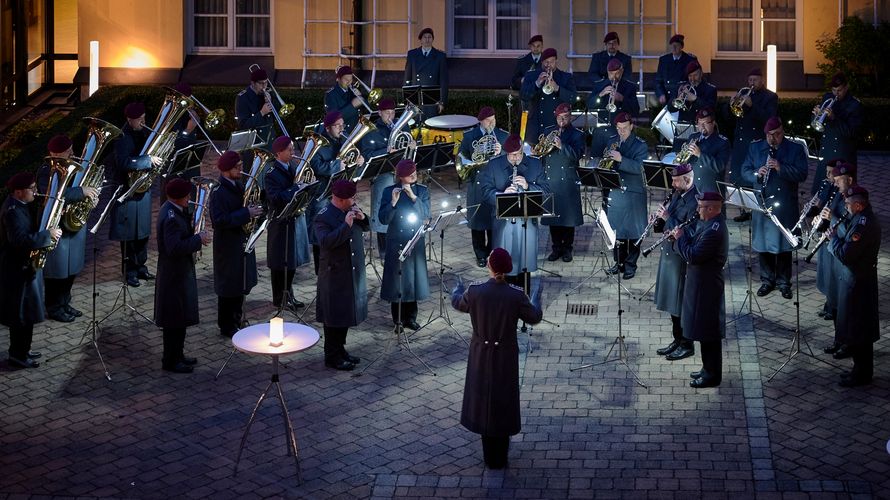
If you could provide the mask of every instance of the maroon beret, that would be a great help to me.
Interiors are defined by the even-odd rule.
[[[615,71],[622,68],[623,66],[620,60],[616,57],[610,59],[607,65],[607,70],[610,71]]]
[[[217,165],[218,170],[222,172],[228,171],[236,167],[241,160],[240,156],[237,151],[231,150],[226,151],[219,157]]]
[[[685,45],[685,36],[681,34],[675,34],[670,38],[669,43],[669,44],[678,43],[682,45]]]
[[[488,258],[488,264],[490,269],[497,274],[505,274],[511,272],[513,268],[512,259],[508,251],[499,247],[492,250]]]
[[[672,173],[672,176],[681,176],[692,172],[692,166],[688,163],[682,163],[675,166]]]
[[[694,60],[689,62],[685,68],[684,72],[685,76],[687,76],[692,73],[696,71],[701,70],[702,68],[700,64],[697,60]]]
[[[847,175],[855,178],[857,173],[857,168],[856,164],[852,163],[845,162],[844,160],[837,160],[837,161],[831,172],[832,176],[836,176]]]
[[[831,79],[829,83],[829,87],[838,87],[847,84],[848,80],[844,73],[838,71]]]
[[[540,42],[543,43],[543,39],[542,35],[538,34],[533,36],[528,40],[528,45],[530,45],[536,42]]]
[[[251,82],[255,82],[259,81],[268,80],[268,76],[265,70],[261,68],[251,71]]]
[[[348,199],[356,195],[357,189],[356,184],[350,180],[340,179],[333,183],[331,190],[333,196],[342,199]]]
[[[747,76],[760,76],[762,77],[763,75],[762,71],[760,67],[753,67],[749,72]]]
[[[389,110],[394,110],[396,106],[395,100],[388,98],[383,98],[378,103],[378,111]]]
[[[27,189],[35,182],[35,177],[32,173],[26,172],[19,172],[11,177],[6,184],[7,189],[11,191]]]
[[[192,94],[192,88],[188,83],[184,82],[179,82],[173,89],[187,97],[190,97]]]
[[[707,191],[696,196],[699,201],[723,201],[722,197],[719,193],[711,191]]]
[[[192,185],[190,182],[178,177],[175,177],[167,182],[165,188],[165,193],[168,199],[179,199],[187,197],[191,194]]]
[[[504,153],[514,153],[522,150],[522,140],[519,135],[513,134],[508,137],[505,141],[503,147]]]
[[[542,53],[541,57],[541,61],[545,60],[552,57],[557,58],[558,54],[555,48],[546,48]]]
[[[324,118],[323,123],[324,127],[330,127],[339,120],[342,119],[342,113],[338,111],[331,111],[326,114]]]
[[[613,31],[606,34],[603,40],[603,43],[607,43],[613,40],[618,41],[620,44],[620,40],[619,38],[618,33]]]
[[[396,166],[396,176],[400,178],[407,177],[416,172],[416,165],[414,161],[409,159],[400,160]]]
[[[292,139],[287,136],[278,136],[273,142],[271,148],[273,153],[277,154],[287,149],[292,143]]]
[[[615,124],[627,122],[631,122],[632,120],[630,114],[626,112],[621,112],[617,114],[613,120],[613,124]]]
[[[487,118],[495,115],[495,111],[492,107],[488,106],[483,106],[479,111],[477,115],[477,119],[481,122],[483,120]]]
[[[846,198],[856,197],[860,197],[867,201],[869,197],[869,192],[863,187],[859,185],[854,185],[849,188],[845,194]]]
[[[336,78],[338,79],[346,75],[350,75],[354,74],[352,68],[348,65],[344,65],[337,68],[336,73]]]
[[[713,118],[714,116],[714,110],[711,108],[707,107],[699,110],[696,114],[696,120],[709,117]]]
[[[434,33],[432,29],[428,27],[426,27],[419,32],[418,39],[422,39],[424,35],[428,33],[429,34],[434,37]]]
[[[141,102],[132,102],[127,104],[124,110],[125,116],[130,119],[137,119],[145,114],[145,105]]]
[[[567,103],[560,103],[554,110],[554,116],[557,116],[561,114],[569,113],[571,112],[571,108],[569,104]]]
[[[48,143],[47,148],[50,153],[57,154],[63,153],[72,147],[72,143],[71,139],[67,136],[63,134],[59,134],[51,138]]]
[[[764,126],[764,133],[769,133],[774,130],[781,128],[782,124],[781,119],[777,116],[771,116],[766,122]]]

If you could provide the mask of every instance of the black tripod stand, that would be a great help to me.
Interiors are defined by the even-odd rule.
[[[759,317],[763,318],[763,312],[753,291],[753,248],[752,223],[749,223],[747,233],[747,250],[745,266],[746,272],[746,296],[732,320],[727,321],[727,326],[747,316],[754,316],[754,306],[756,305]],[[759,192],[750,189],[740,188],[730,183],[722,183],[718,181],[718,185],[726,190],[726,204],[738,206],[742,209],[763,212],[761,197]],[[743,313],[746,302],[748,306],[747,312]]]

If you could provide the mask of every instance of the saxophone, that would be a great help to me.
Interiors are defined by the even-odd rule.
[[[71,187],[90,187],[99,189],[104,180],[104,173],[105,167],[96,163],[106,146],[114,139],[121,134],[121,130],[112,124],[96,118],[86,117],[88,125],[87,137],[81,157],[74,159],[80,163],[80,168],[74,175]],[[61,227],[70,232],[78,232],[86,223],[92,210],[96,207],[98,201],[86,196],[82,201],[66,205],[62,216]]]
[[[605,148],[596,168],[606,170],[613,170],[616,162],[609,154],[612,151],[616,151],[620,144],[616,142],[611,144]]]
[[[39,224],[38,231],[49,230],[59,228],[65,204],[64,193],[71,185],[74,179],[74,173],[82,169],[77,162],[69,159],[54,157],[48,157],[44,160],[50,165],[50,175]],[[47,256],[57,246],[58,242],[54,240],[48,247],[31,250],[30,254],[31,264],[34,269],[43,269]]]
[[[699,138],[691,138],[686,142],[682,145],[681,149],[675,157],[672,163],[676,165],[687,163],[689,162],[693,155],[692,150],[692,146],[698,143]]]

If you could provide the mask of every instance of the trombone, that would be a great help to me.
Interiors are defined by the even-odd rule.
[[[216,129],[221,124],[225,117],[225,111],[221,108],[210,111],[195,95],[187,96],[195,106],[200,107],[205,116],[203,121],[204,125],[202,127],[202,121],[193,108],[194,107],[188,107],[187,112],[198,128],[204,136],[209,144],[215,151],[220,156],[222,153],[213,142],[207,131]]]
[[[362,101],[362,105],[367,109],[369,113],[373,114],[374,111],[372,110],[371,105],[376,105],[382,97],[382,90],[379,88],[371,88],[360,79],[357,75],[353,74],[353,81],[350,87],[355,96],[358,97]],[[368,95],[367,99],[364,98],[360,89],[359,86],[363,87],[365,91]]]
[[[272,113],[283,134],[290,137],[290,135],[284,125],[282,118],[287,116],[293,112],[295,107],[293,103],[285,103],[284,101],[271,81],[272,80],[267,80],[267,88],[265,92],[267,102],[271,105],[271,94],[274,93],[275,97],[279,104],[280,108],[276,110],[274,105],[272,105]],[[248,67],[250,73],[262,67],[258,64],[254,63]]]

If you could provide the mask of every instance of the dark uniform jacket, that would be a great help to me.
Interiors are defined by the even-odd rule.
[[[484,201],[480,180],[481,170],[486,168],[487,163],[475,169],[468,178],[467,183],[466,202],[468,225],[471,230],[483,231],[492,229],[492,208]],[[477,126],[464,134],[459,149],[459,154],[468,161],[472,158],[473,149],[473,142],[478,140],[484,135],[481,127]],[[506,131],[496,128],[493,133],[502,147],[508,136]]]
[[[660,245],[661,255],[658,266],[654,297],[655,306],[657,310],[667,312],[674,316],[681,316],[683,300],[683,293],[686,277],[686,261],[679,253],[674,242],[667,240]],[[667,232],[697,215],[697,197],[699,193],[694,184],[689,190],[682,194],[674,192],[667,208],[668,218],[661,224],[655,224],[656,232],[662,231]],[[692,232],[695,228],[694,224],[685,226],[685,232]]]
[[[702,155],[698,157],[693,156],[690,161],[694,172],[694,183],[700,192],[723,192],[716,182],[724,182],[726,173],[732,154],[732,149],[728,139],[716,132],[703,139],[701,132],[695,132],[690,136],[690,140],[697,140]],[[686,140],[680,138],[674,142],[674,151],[679,152]]]
[[[269,269],[294,269],[309,262],[309,245],[306,223],[308,215],[303,215],[294,218],[271,220],[267,227],[267,261]],[[297,161],[293,159],[287,167],[278,160],[273,160],[265,175],[265,187],[267,210],[271,216],[278,213],[292,200],[294,193],[298,190],[298,186],[294,184],[294,179],[297,169]]]
[[[44,298],[44,288],[42,270],[35,270],[31,264],[30,251],[50,246],[52,241],[48,231],[35,231],[37,223],[33,222],[28,205],[8,196],[0,209],[0,323],[10,327],[19,327],[39,323],[45,319]]]
[[[324,131],[321,136],[328,141],[328,145],[320,148],[310,161],[310,166],[316,177],[319,182],[316,189],[316,200],[310,203],[306,211],[305,216],[307,220],[312,221],[320,210],[327,204],[328,200],[321,198],[327,185],[329,184],[331,177],[342,169],[341,162],[337,157],[344,142],[347,136],[342,133],[338,139],[333,138]],[[309,242],[313,245],[317,244],[314,231],[309,231]]]
[[[615,166],[626,189],[611,189],[609,195],[609,203],[607,212],[609,223],[615,231],[617,239],[631,239],[636,240],[643,232],[647,223],[648,214],[647,199],[647,192],[644,180],[642,162],[648,155],[648,147],[642,139],[632,133],[619,147],[618,151],[622,154],[622,161]],[[609,144],[620,142],[617,134],[608,140]]]
[[[828,161],[839,158],[853,163],[857,162],[857,148],[863,117],[862,102],[848,93],[843,100],[834,102],[831,108],[834,118],[823,121],[825,129],[821,143],[820,150],[821,160],[814,176],[811,194],[815,194],[818,190],[821,182],[826,176],[826,170],[825,166]],[[833,93],[825,93],[822,102],[833,96]]]
[[[249,210],[243,206],[244,186],[239,182],[235,182],[220,176],[219,185],[210,198],[210,215],[214,231],[213,242],[213,264],[214,292],[221,297],[237,297],[248,294],[257,283],[256,255],[254,251],[245,254],[244,250],[248,236],[241,227],[250,221]]]
[[[639,103],[636,96],[637,90],[637,84],[622,78],[618,83],[618,87],[617,91],[624,99],[620,101],[616,99],[615,104],[617,108],[614,114],[606,111],[609,100],[609,96],[607,95],[600,97],[599,93],[604,89],[613,83],[607,79],[602,79],[595,81],[589,98],[587,104],[589,110],[601,110],[598,116],[600,123],[607,123],[611,124],[616,114],[625,111],[635,118],[640,112]]]
[[[386,251],[381,289],[381,298],[390,302],[398,302],[400,297],[399,262],[399,254],[415,233],[431,217],[430,196],[428,187],[418,184],[411,185],[417,200],[413,201],[402,192],[394,208],[391,202],[393,189],[401,188],[401,184],[394,184],[384,189],[378,214],[381,222],[388,225],[386,236]],[[421,237],[409,256],[401,264],[401,302],[421,301],[430,295],[425,248],[425,237]]]
[[[257,94],[249,86],[240,92],[236,98],[236,104],[235,117],[237,130],[248,130],[253,129],[257,130],[258,139],[268,143],[272,133],[275,119],[271,112],[263,116],[260,112],[266,101],[265,96],[261,94]]]
[[[344,122],[344,134],[348,134],[358,122],[359,113],[359,109],[352,106],[351,100],[357,96],[348,88],[344,89],[338,84],[336,84],[326,92],[324,98],[324,102],[325,112],[337,111],[341,112]]]
[[[162,206],[159,212],[157,227],[158,255],[157,274],[155,288],[155,307],[154,316],[155,324],[162,328],[182,328],[200,323],[194,253],[201,249],[202,243],[199,235],[194,234],[191,217],[186,211],[175,205],[170,201],[166,201]]]
[[[114,241],[130,241],[148,238],[151,232],[152,204],[150,189],[144,193],[135,193],[122,204],[112,201],[112,207],[109,214],[110,225],[109,238]],[[127,123],[122,129],[122,133],[115,145],[114,167],[111,172],[114,182],[124,186],[123,193],[129,185],[128,174],[133,171],[144,171],[152,168],[151,160],[148,155],[139,155],[150,133],[147,128],[135,132]]]
[[[838,312],[835,322],[836,338],[839,342],[856,346],[876,342],[879,338],[879,316],[877,258],[881,241],[881,226],[871,207],[868,207],[846,223],[846,234],[842,237],[835,236],[831,242],[831,251],[842,265],[842,271],[838,277]]]
[[[686,66],[692,61],[698,59],[694,56],[682,50],[679,58],[675,61],[672,53],[667,53],[659,57],[655,80],[656,84],[655,92],[657,99],[665,95],[668,106],[671,100],[677,96],[677,90],[679,85],[687,80],[685,73]]]
[[[695,123],[698,111],[705,108],[716,109],[717,95],[717,88],[711,83],[704,81],[700,81],[698,85],[694,87],[696,92],[696,101],[686,100],[686,110],[679,111],[679,115],[678,122]]]
[[[55,248],[48,255],[43,270],[43,277],[49,279],[63,279],[76,275],[83,270],[85,259],[85,247],[87,230],[83,228],[76,232],[71,232],[61,227],[63,232]],[[37,180],[38,191],[43,194],[48,194],[47,190],[50,183],[50,166],[45,163],[38,169]],[[85,198],[82,187],[69,187],[62,195],[65,201],[66,207],[77,202],[81,201]],[[46,199],[40,199],[36,202],[42,205]]]
[[[523,78],[527,72],[541,69],[541,55],[539,54],[537,62],[534,59],[531,52],[530,52],[518,58],[517,58],[515,67],[511,81],[511,89],[518,91],[521,89]]]
[[[325,326],[334,327],[347,327],[356,326],[367,318],[368,310],[368,302],[363,241],[362,232],[369,229],[367,217],[363,220],[354,219],[351,228],[345,221],[346,213],[329,202],[315,218],[313,224],[320,250],[317,290],[316,320]]]
[[[558,217],[548,217],[541,220],[542,224],[550,226],[574,227],[583,225],[583,214],[581,205],[579,176],[576,169],[579,161],[584,152],[585,144],[584,134],[570,124],[561,131],[559,136],[562,143],[562,148],[555,148],[547,155],[541,158],[550,190],[553,195],[553,211]],[[544,130],[545,135],[556,129],[555,125]]]
[[[592,54],[588,71],[591,81],[595,81],[608,78],[608,64],[613,58],[617,58],[623,67],[624,73],[629,75],[633,73],[632,60],[630,56],[618,50],[615,55],[610,55],[606,49]]]
[[[745,184],[762,192],[764,201],[784,227],[790,230],[799,218],[798,191],[798,184],[805,180],[808,172],[807,158],[803,147],[785,138],[780,144],[775,154],[780,166],[780,171],[770,170],[767,186],[763,187],[763,178],[755,176],[755,172],[767,163],[770,149],[766,141],[756,141],[750,145],[748,155],[742,167],[742,173]],[[768,216],[759,211],[755,211],[752,217],[752,249],[757,252],[776,253],[788,252],[794,249]]]
[[[404,78],[405,85],[439,86],[440,92],[440,101],[443,105],[447,103],[448,95],[448,82],[447,59],[446,54],[432,46],[428,55],[424,57],[422,48],[418,47],[407,51]],[[423,118],[428,118],[438,115],[437,106],[428,103],[423,106]]]
[[[485,436],[508,436],[517,434],[521,429],[517,329],[518,320],[535,325],[542,320],[541,307],[532,304],[521,288],[491,278],[486,282],[473,283],[465,290],[459,285],[452,294],[452,304],[455,309],[470,314],[473,331],[470,343],[461,416],[461,424],[470,431]]]
[[[559,86],[559,91],[548,95],[543,93],[542,88],[536,85],[537,79],[543,70],[528,72],[523,80],[520,98],[528,103],[528,117],[524,139],[530,143],[534,143],[545,128],[556,124],[554,111],[558,105],[564,103],[573,104],[577,94],[573,76],[569,73],[556,69],[553,73],[553,79]]]
[[[744,114],[741,118],[737,118],[733,140],[730,182],[738,185],[742,180],[742,166],[748,153],[749,146],[753,141],[765,139],[764,127],[767,120],[771,117],[777,115],[778,101],[777,94],[765,88],[751,93],[752,107],[743,106]]]
[[[679,239],[676,245],[681,256],[687,262],[685,283],[683,295],[681,320],[684,338],[696,341],[719,341],[725,334],[725,306],[723,269],[728,257],[728,232],[724,214],[707,221],[699,221],[695,232],[685,232]]]

